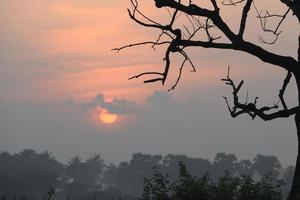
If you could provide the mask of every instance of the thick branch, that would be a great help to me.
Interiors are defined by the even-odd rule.
[[[217,4],[216,0],[211,0],[211,4],[212,3],[215,10],[215,11],[219,12],[219,8]]]
[[[227,49],[231,46],[233,50],[238,50],[246,52],[255,56],[261,59],[262,61],[279,66],[289,71],[295,70],[295,66],[297,65],[297,61],[291,57],[283,56],[272,53],[256,45],[249,42],[243,40],[239,37],[233,33],[221,17],[218,12],[204,9],[192,4],[188,6],[183,5],[173,0],[155,0],[157,7],[168,7],[172,8],[177,9],[187,14],[192,15],[206,17],[210,19],[227,37],[232,43],[231,45],[227,45],[223,46]],[[195,46],[201,46],[209,48],[220,47],[220,44],[215,45],[196,41],[189,43],[199,44]],[[182,43],[188,43],[187,41]]]
[[[282,105],[285,111],[286,110],[288,109],[284,99],[284,94],[289,83],[292,76],[291,72],[288,72],[286,77],[283,83],[281,90],[279,91],[279,95],[278,95]]]
[[[266,50],[261,47],[249,42],[245,41],[241,41],[240,43],[235,44],[235,50],[239,50],[245,52],[246,52],[257,57],[263,61],[267,63],[279,66],[289,71],[293,71],[296,70],[297,62],[293,57],[288,56],[284,56],[273,53]]]
[[[278,55],[265,50],[259,46],[256,45],[249,42],[243,41],[234,44],[226,43],[217,43],[198,41],[184,40],[180,40],[179,42],[178,40],[178,45],[185,47],[194,46],[199,47],[210,48],[225,49],[229,49],[242,51],[248,53],[257,57],[263,61],[272,64],[279,66],[289,71],[291,71],[295,70],[295,66],[297,66],[297,62],[294,58],[285,56]]]
[[[177,9],[183,12],[191,15],[195,15],[207,17],[212,17],[210,16],[214,15],[214,11],[209,10],[207,9],[201,8],[194,4],[190,4],[189,6],[186,6],[182,4],[177,2],[174,0],[154,0],[156,4],[157,7],[160,8],[164,7],[168,7],[172,8]]]
[[[247,19],[249,11],[250,11],[251,5],[253,1],[254,0],[247,0],[246,5],[244,7],[242,15],[240,27],[239,34],[238,34],[240,38],[242,38],[245,30],[246,24]]]

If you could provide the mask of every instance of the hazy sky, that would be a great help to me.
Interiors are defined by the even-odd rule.
[[[158,84],[142,84],[143,79],[128,81],[128,77],[147,70],[163,70],[163,49],[155,51],[150,47],[139,47],[116,53],[109,49],[134,42],[154,40],[159,32],[137,26],[128,18],[126,8],[130,5],[127,0],[1,0],[0,5],[0,134],[0,151],[9,151],[14,152],[27,148],[50,151],[61,160],[66,160],[75,155],[88,156],[99,153],[108,161],[126,160],[135,152],[168,154],[167,153],[187,154],[196,157],[212,158],[217,152],[235,153],[239,158],[252,159],[257,153],[277,155],[284,165],[293,164],[296,154],[296,135],[293,119],[280,119],[270,122],[265,122],[258,119],[251,121],[247,115],[233,120],[229,114],[222,96],[230,96],[231,90],[220,81],[226,74],[227,66],[231,65],[232,77],[238,81],[244,79],[246,83],[241,94],[244,99],[248,88],[251,100],[259,95],[261,105],[272,105],[278,101],[277,95],[285,74],[280,68],[265,64],[253,57],[239,52],[201,49],[191,49],[189,52],[197,68],[198,73],[190,73],[187,67],[176,91],[167,92],[174,82],[180,66],[180,57],[174,57],[170,78],[164,88]],[[275,46],[266,46],[266,48],[285,55],[296,56],[298,27],[291,14],[282,27],[284,31]],[[258,41],[258,36],[263,35],[253,10],[250,15],[246,38],[261,45]],[[166,21],[168,14],[165,9],[154,9],[153,1],[140,1],[145,12],[154,19]],[[233,8],[224,8],[223,15],[230,25],[236,27],[240,13],[240,5]],[[111,125],[101,122],[99,115],[105,111],[118,115],[117,121]],[[297,96],[291,84],[286,98],[292,103]],[[270,11],[283,11],[280,3],[271,3],[275,6]],[[267,1],[257,5],[262,9],[266,8]]]

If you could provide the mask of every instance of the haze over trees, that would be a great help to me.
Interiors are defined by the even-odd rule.
[[[138,78],[144,76],[151,76],[151,78],[144,80],[145,83],[161,82],[164,85],[169,75],[170,68],[174,65],[172,54],[180,55],[183,58],[178,75],[179,76],[170,90],[175,89],[181,79],[183,68],[189,64],[194,72],[196,71],[195,66],[189,56],[187,49],[190,47],[198,47],[231,50],[235,50],[252,55],[264,62],[272,65],[285,71],[286,75],[278,94],[278,102],[271,106],[259,105],[257,96],[251,103],[246,96],[246,101],[242,102],[239,98],[239,92],[245,82],[243,81],[237,84],[230,78],[230,68],[223,81],[232,88],[232,102],[231,104],[226,96],[224,98],[231,116],[236,117],[242,114],[247,114],[253,119],[258,117],[266,121],[281,118],[286,118],[291,116],[295,116],[295,124],[297,129],[298,145],[298,154],[295,167],[295,172],[289,198],[291,200],[300,200],[300,110],[299,106],[300,100],[300,38],[294,42],[299,46],[296,59],[292,56],[280,55],[260,46],[244,38],[245,34],[250,11],[254,10],[263,31],[271,34],[272,38],[259,37],[262,45],[271,45],[275,44],[282,32],[281,26],[290,14],[300,23],[300,0],[283,0],[277,1],[285,7],[280,13],[262,12],[255,4],[255,0],[228,0],[223,1],[211,0],[206,1],[207,4],[197,1],[185,0],[155,0],[153,1],[158,9],[163,8],[167,10],[170,16],[169,22],[166,23],[154,20],[144,14],[140,8],[138,0],[130,0],[132,5],[132,9],[128,9],[129,16],[133,21],[142,26],[160,31],[158,38],[153,41],[140,42],[112,49],[118,51],[131,47],[142,45],[151,45],[154,49],[160,46],[166,46],[163,59],[165,63],[163,71],[147,71],[132,77],[130,79]],[[241,14],[238,18],[239,27],[236,31],[230,22],[225,20],[222,14],[222,7],[227,6],[236,6],[242,4]],[[284,97],[286,89],[292,78],[295,80],[298,94],[296,106],[287,105]],[[179,19],[184,17],[188,21],[182,24]],[[268,6],[271,9],[274,5],[273,3]],[[290,30],[295,27],[289,27]]]
[[[186,176],[182,177],[181,168],[187,169],[185,173],[190,174],[192,180],[206,176],[208,172],[210,175],[207,183],[211,184],[216,183],[227,174],[227,178],[250,177],[255,181],[263,180],[267,174],[270,179],[278,181],[282,179],[286,183],[281,187],[283,196],[287,196],[292,180],[294,170],[293,165],[283,169],[278,159],[274,156],[257,155],[253,160],[238,160],[234,154],[218,153],[213,161],[201,158],[192,158],[185,155],[176,155],[170,154],[165,156],[159,155],[152,155],[139,153],[133,154],[129,161],[124,161],[118,164],[106,164],[100,155],[95,155],[85,160],[80,159],[77,155],[65,164],[58,161],[48,152],[39,153],[33,150],[24,150],[21,152],[13,154],[5,152],[0,153],[0,196],[5,196],[6,200],[16,199],[26,199],[39,200],[43,198],[47,198],[47,191],[52,187],[55,191],[55,199],[61,200],[70,199],[118,199],[120,196],[123,199],[133,200],[142,196],[143,192],[146,188],[147,182],[144,183],[144,177],[151,181],[155,176],[153,166],[162,175],[169,174],[169,182],[175,182],[181,178],[187,178]]]

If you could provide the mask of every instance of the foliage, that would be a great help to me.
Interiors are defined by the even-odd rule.
[[[168,175],[164,175],[156,168],[154,168],[153,178],[144,180],[144,187],[142,200],[195,200],[193,199],[209,200],[279,200],[283,199],[281,187],[282,187],[283,183],[282,181],[275,179],[271,176],[266,176],[259,181],[255,182],[251,177],[244,176],[240,177],[235,177],[227,173],[216,182],[216,183],[211,179],[209,174],[204,175],[199,178],[190,174],[187,170],[186,166],[181,161],[179,164],[179,176],[178,180],[171,182]]]
[[[55,188],[55,200],[66,199],[69,195],[70,199],[94,199],[94,196],[109,199],[118,199],[117,195],[127,195],[141,196],[143,192],[143,178],[148,177],[152,177],[153,173],[152,166],[156,166],[154,175],[156,176],[157,183],[156,184],[148,184],[148,191],[151,192],[151,187],[156,187],[156,196],[164,194],[171,195],[170,191],[177,191],[177,199],[185,197],[201,197],[207,195],[207,199],[214,192],[212,182],[217,182],[218,179],[223,181],[219,183],[235,183],[229,175],[246,176],[254,177],[259,179],[268,175],[267,172],[271,172],[274,174],[269,178],[275,179],[279,177],[283,177],[286,183],[283,187],[285,197],[291,186],[294,170],[293,166],[283,169],[276,157],[258,155],[252,160],[237,160],[235,155],[222,153],[218,153],[213,161],[200,158],[192,158],[185,155],[175,155],[171,154],[166,156],[135,153],[129,161],[124,161],[117,165],[115,164],[106,165],[103,159],[98,155],[93,156],[86,160],[82,160],[79,156],[73,158],[65,164],[59,162],[50,153],[46,152],[38,153],[33,150],[25,150],[15,154],[11,154],[6,152],[0,153],[0,196],[4,195],[9,199],[18,199],[23,198],[35,200],[40,199],[44,194],[47,199],[47,191],[51,188]],[[249,188],[254,180],[244,178],[245,188]],[[226,178],[225,169],[228,173],[228,181]],[[177,165],[181,161],[186,165]],[[212,189],[210,193],[206,193],[208,189]],[[217,192],[222,196],[222,190]],[[161,176],[166,173],[170,174],[167,176]],[[153,178],[146,180],[150,183]]]

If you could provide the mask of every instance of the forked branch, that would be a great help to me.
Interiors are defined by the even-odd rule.
[[[274,106],[264,106],[259,108],[257,105],[258,100],[258,96],[254,100],[254,102],[250,103],[248,103],[247,99],[245,103],[240,103],[238,94],[244,82],[243,80],[236,86],[234,82],[230,77],[230,67],[228,67],[228,70],[227,77],[221,80],[223,81],[232,88],[233,92],[232,91],[233,97],[233,107],[231,108],[228,101],[227,97],[222,97],[224,98],[229,111],[232,117],[236,117],[242,114],[248,114],[254,120],[257,116],[264,120],[270,120],[278,118],[285,118],[290,116],[296,113],[299,108],[299,106],[289,109],[287,107],[284,101],[283,96],[285,90],[288,84],[291,77],[289,72],[285,80],[282,88],[280,91],[280,99],[282,104],[284,108],[282,110],[278,110],[280,105],[276,104],[272,105]],[[273,111],[271,110],[277,110],[274,112],[270,113],[267,111]]]

